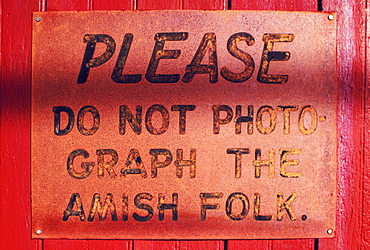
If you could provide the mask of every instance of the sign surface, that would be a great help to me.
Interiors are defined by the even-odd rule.
[[[336,163],[336,135],[335,16],[326,13],[227,11],[102,11],[98,12],[55,12],[34,14],[32,94],[32,232],[35,238],[163,239],[206,239],[305,238],[332,237],[335,231]]]

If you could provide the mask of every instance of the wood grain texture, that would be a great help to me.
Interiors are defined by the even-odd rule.
[[[92,6],[93,4],[92,0],[47,0],[47,4],[46,5],[47,11],[81,11],[92,10]]]
[[[112,250],[117,249],[124,250],[126,249],[131,250],[132,248],[132,241],[118,240],[45,240],[43,250],[69,250],[73,249],[86,250],[103,250],[107,249]]]
[[[188,10],[224,10],[228,9],[228,3],[230,1],[224,0],[204,1],[198,1],[186,0],[184,1],[183,2],[183,9]],[[233,0],[229,0],[231,1]]]
[[[217,9],[222,10],[227,4],[227,0],[219,0],[215,1],[209,0],[204,1],[200,0],[187,0],[165,1],[139,0],[138,3],[138,10],[150,10],[173,9],[192,9],[213,10]],[[199,249],[207,249],[211,250],[216,249],[223,249],[224,244],[222,240],[216,241],[153,241],[145,240],[147,241],[134,240],[134,249],[172,249],[176,250]]]
[[[364,105],[368,106],[368,97],[364,100],[366,49],[366,14],[364,10],[366,7],[366,0],[323,0],[322,2],[324,11],[337,11],[338,17],[337,56],[339,93],[338,100],[338,166],[337,227],[336,238],[332,240],[319,239],[319,249],[369,249],[369,192],[367,192],[370,183],[369,176],[368,154],[369,148],[369,139],[368,132],[369,116],[367,111],[365,121],[364,118]]]
[[[82,10],[126,10],[134,8],[134,2],[130,0],[123,0],[119,1],[109,0],[72,0],[49,0],[47,4],[47,11]],[[43,250],[56,250],[79,249],[94,250],[107,249],[111,250],[118,249],[123,250],[128,249],[126,250],[132,249],[133,244],[133,240],[44,240]]]
[[[135,1],[133,0],[122,0],[118,1],[116,0],[93,0],[92,5],[92,10],[131,10],[135,9]]]
[[[182,7],[182,0],[161,1],[145,0],[137,0],[137,5],[139,10],[157,10],[176,9],[181,9]]]
[[[231,6],[232,10],[275,10],[298,11],[313,11],[317,10],[317,1],[309,0],[269,0],[259,1],[237,0],[233,0]],[[228,250],[251,249],[256,247],[258,249],[314,249],[315,244],[314,239],[301,239],[297,240],[262,240],[254,241],[242,240],[228,241]]]
[[[231,9],[248,10],[269,10],[292,11],[317,11],[318,4],[317,0],[260,0],[256,1],[244,0],[232,0],[231,5]]]
[[[363,244],[365,248],[370,249],[370,166],[369,162],[370,152],[370,95],[369,91],[370,87],[370,65],[369,61],[370,55],[370,43],[369,39],[365,40],[366,57],[365,64],[366,68],[365,70],[366,76],[365,83],[366,81],[365,92],[365,148],[364,154],[365,156],[364,168],[365,170],[364,175],[363,196],[363,207],[364,205],[363,214],[362,228],[363,236]],[[370,36],[370,12],[365,12],[366,28],[366,36],[368,39]],[[370,6],[369,0],[366,4],[366,9],[369,10]]]
[[[40,3],[36,0],[22,1],[24,0],[2,0],[1,58],[0,99],[1,103],[0,108],[0,163],[1,161],[0,188],[0,249],[41,249],[42,243],[40,240],[30,240],[30,207],[31,203],[30,198],[30,115],[31,45],[31,31],[32,24],[31,13],[38,10]]]
[[[41,10],[53,11],[64,10],[90,10],[94,9],[105,10],[130,9],[137,7],[142,9],[224,9],[229,5],[233,9],[278,10],[297,10],[316,11],[318,5],[316,0],[253,0],[233,0],[231,4],[223,0],[216,1],[186,0],[169,1],[137,0],[127,1],[105,0],[0,0],[2,8],[1,40],[0,131],[1,162],[0,189],[0,249],[165,249],[223,249],[226,245],[228,250],[245,249],[315,249],[314,239],[302,240],[260,240],[204,241],[140,241],[108,240],[46,240],[30,240],[30,141],[31,43],[31,12]],[[319,239],[318,249],[370,249],[370,168],[369,164],[370,146],[370,91],[370,67],[365,58],[370,56],[370,48],[366,41],[366,33],[370,38],[370,31],[365,29],[370,27],[368,13],[364,11],[368,4],[366,0],[322,0],[323,11],[338,11],[338,74],[339,86],[338,109],[338,155],[338,209],[336,238],[332,240]]]

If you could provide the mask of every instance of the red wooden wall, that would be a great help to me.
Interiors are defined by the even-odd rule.
[[[369,77],[370,67],[366,62],[370,56],[368,40],[370,36],[369,26],[369,4],[367,0],[169,0],[165,1],[161,0],[0,0],[1,31],[0,64],[0,186],[0,249],[182,249],[223,249],[227,250],[250,249],[370,249],[370,154],[370,98],[369,94],[370,84]],[[337,230],[335,239],[258,240],[248,240],[180,241],[104,240],[30,240],[30,122],[31,66],[31,12],[37,11],[96,10],[129,10],[165,9],[187,9],[218,10],[237,9],[262,10],[338,11],[338,21],[337,56],[339,89],[338,106],[338,165]]]

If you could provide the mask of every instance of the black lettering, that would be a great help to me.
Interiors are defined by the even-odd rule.
[[[283,199],[283,195],[279,193],[277,195],[277,220],[279,221],[283,220],[283,212],[285,209],[287,213],[290,219],[290,220],[295,221],[296,219],[295,214],[291,206],[291,204],[295,199],[297,196],[297,194],[296,193],[292,193],[292,194],[284,203]]]
[[[285,134],[289,134],[290,132],[290,112],[299,110],[298,109],[298,106],[283,106],[279,105],[277,108],[278,111],[283,111],[284,117],[284,122],[283,133]]]
[[[268,71],[271,61],[286,61],[290,59],[290,52],[286,51],[273,51],[273,47],[275,42],[292,42],[294,38],[294,34],[275,34],[269,33],[271,34],[264,34],[263,39],[264,43],[264,47],[261,59],[261,62],[258,74],[257,79],[260,83],[277,84],[282,84],[288,81],[288,75],[268,75]]]
[[[143,222],[149,221],[153,216],[154,215],[154,211],[152,207],[150,205],[141,203],[141,200],[144,199],[151,201],[153,197],[151,194],[147,193],[140,193],[135,196],[134,201],[135,206],[140,209],[146,210],[148,214],[145,216],[141,216],[135,212],[133,215],[133,217],[136,221]]]
[[[235,154],[235,178],[240,178],[241,176],[241,171],[242,163],[241,165],[242,158],[242,154],[249,154],[250,152],[251,151],[247,148],[228,148],[227,150],[227,154]]]
[[[89,153],[86,151],[82,149],[77,149],[70,153],[67,160],[67,171],[71,177],[78,179],[83,179],[89,176],[91,173],[95,164],[94,162],[85,162],[81,163],[81,169],[85,170],[81,172],[79,172],[75,171],[74,164],[74,159],[78,156],[83,156],[85,159],[89,157]]]
[[[118,83],[136,83],[140,82],[142,77],[141,74],[122,74],[131,46],[133,38],[133,35],[130,33],[126,33],[128,34],[125,34],[121,49],[111,76],[112,80],[113,80]]]
[[[151,164],[151,177],[153,178],[157,177],[157,168],[163,168],[168,166],[172,161],[172,154],[169,150],[165,149],[150,149],[150,155],[152,155]],[[165,157],[165,160],[162,162],[159,161],[159,156],[161,155]]]
[[[98,178],[102,178],[104,175],[104,169],[106,169],[111,178],[117,177],[113,168],[117,163],[118,161],[118,154],[115,150],[111,149],[99,149],[97,150],[96,151],[96,155],[98,156],[97,160],[98,170]],[[106,162],[104,158],[105,155],[109,155],[111,158],[111,160]]]
[[[222,198],[223,194],[221,193],[200,193],[201,205],[200,221],[205,221],[206,219],[206,210],[210,210],[210,209],[214,210],[219,209],[220,206],[219,203],[217,203],[211,204],[207,203],[207,199],[218,199]]]
[[[318,122],[317,113],[315,109],[312,106],[308,105],[309,106],[304,106],[301,110],[299,116],[299,128],[302,134],[307,135],[308,135],[312,134],[316,130]],[[310,114],[311,122],[309,127],[307,128],[305,125],[305,114],[308,112]]]
[[[182,81],[187,83],[191,81],[196,74],[209,74],[209,79],[212,84],[218,81],[218,68],[217,63],[216,40],[216,35],[213,33],[206,33],[203,38],[190,64],[186,66],[185,73],[182,79]],[[208,64],[200,64],[202,61],[207,51],[208,51],[209,55],[208,60]]]
[[[118,219],[115,205],[113,201],[113,196],[111,193],[107,193],[105,201],[103,206],[100,201],[100,196],[97,192],[93,197],[91,207],[88,218],[88,221],[91,222],[93,221],[96,213],[98,213],[99,219],[99,221],[104,221],[106,218],[108,211],[110,209],[112,221],[117,221]]]
[[[63,221],[67,221],[68,220],[70,216],[78,216],[80,219],[80,221],[85,221],[86,218],[85,215],[81,199],[79,193],[74,193],[72,194],[66,209],[64,212],[62,219]],[[73,207],[76,206],[76,210],[73,210]]]
[[[158,217],[159,215],[159,221],[163,221],[164,219],[164,210],[172,210],[172,221],[177,221],[178,219],[178,209],[177,211],[178,203],[178,195],[177,193],[173,193],[172,196],[172,203],[164,203],[165,196],[163,194],[159,194],[158,197],[158,208],[159,212]]]
[[[287,172],[286,168],[288,167],[286,166],[295,166],[299,165],[299,160],[293,159],[295,160],[289,160],[287,159],[287,155],[298,155],[302,153],[302,150],[300,149],[281,149],[279,150],[280,158],[280,174],[282,177],[291,178],[297,178],[301,177],[302,173],[300,172]]]
[[[175,32],[173,33],[157,33],[154,38],[156,41],[152,55],[145,77],[149,82],[156,83],[173,83],[179,81],[180,75],[178,74],[155,74],[158,67],[160,59],[176,59],[180,56],[181,52],[180,50],[163,50],[165,41],[185,41],[188,37],[188,32]]]
[[[253,36],[248,33],[242,32],[231,35],[227,43],[227,48],[230,54],[234,57],[240,60],[244,63],[245,67],[244,71],[240,73],[234,73],[230,71],[226,66],[221,69],[221,75],[227,80],[233,82],[243,82],[249,79],[252,75],[255,67],[253,58],[247,53],[241,50],[237,47],[237,43],[242,41],[246,42],[248,46],[252,46],[255,42]]]
[[[149,133],[156,135],[160,135],[166,132],[169,126],[169,112],[163,105],[157,104],[154,105],[150,106],[146,113],[145,121],[146,129],[147,129]],[[153,113],[156,112],[161,112],[160,113],[162,117],[162,123],[160,128],[156,128],[153,126],[152,119]]]
[[[124,167],[121,170],[121,176],[127,176],[127,174],[141,174],[141,176],[143,179],[147,178],[147,173],[139,153],[137,149],[131,149]],[[131,165],[135,162],[136,164],[136,168],[131,168]]]
[[[260,203],[261,199],[260,194],[256,193],[254,195],[254,216],[253,214],[254,220],[261,221],[270,221],[272,217],[271,215],[260,215]]]
[[[190,160],[183,160],[183,150],[181,149],[177,149],[176,156],[175,167],[176,165],[176,175],[178,178],[182,178],[183,174],[183,167],[188,166],[190,167],[190,178],[195,178],[196,176],[196,149],[191,149],[190,152]]]
[[[225,105],[214,105],[212,106],[213,112],[213,133],[215,134],[219,134],[220,129],[220,125],[226,124],[230,122],[231,121],[233,116],[233,112],[231,108],[229,106]],[[220,117],[220,111],[223,111],[227,113],[226,117],[222,119]]]
[[[270,106],[263,106],[257,111],[256,124],[257,130],[262,134],[269,134],[273,132],[275,130],[276,126],[276,111]],[[263,120],[262,117],[265,112],[266,112],[270,115],[269,116],[270,123],[268,127],[264,127],[262,121]]]
[[[241,123],[245,122],[246,124],[247,122],[247,134],[253,134],[253,113],[254,109],[252,105],[249,105],[248,108],[248,114],[247,116],[243,116],[241,115],[242,111],[242,106],[238,105],[236,106],[235,125],[235,134],[241,134]]]
[[[134,117],[127,105],[122,105],[120,106],[119,117],[119,131],[120,135],[124,135],[126,131],[126,119],[134,132],[138,135],[140,135],[142,130],[142,124],[141,126],[142,120],[142,106],[138,105],[136,108],[136,118]]]
[[[269,152],[269,160],[262,160],[261,157],[261,149],[257,148],[255,151],[255,160],[253,161],[253,165],[255,168],[255,178],[260,178],[261,176],[261,167],[266,166],[264,167],[268,167],[268,176],[269,178],[273,178],[274,176],[274,169],[275,165],[274,164],[274,160],[275,154],[273,149],[270,149]]]
[[[103,64],[109,60],[112,56],[115,50],[116,44],[114,40],[111,36],[104,34],[86,34],[82,42],[87,43],[85,51],[77,81],[78,84],[82,84],[86,82],[89,74],[90,68],[99,66]],[[105,43],[106,47],[105,52],[101,55],[97,57],[93,58],[94,53],[96,45],[96,43]]]
[[[243,220],[247,215],[249,211],[250,205],[248,197],[245,194],[241,193],[233,193],[227,198],[226,203],[226,213],[229,218],[233,220],[238,221]],[[240,213],[238,214],[233,212],[232,205],[233,207],[233,202],[237,200],[240,200],[242,203],[242,208]]]
[[[187,111],[191,111],[195,110],[196,106],[194,105],[172,105],[171,107],[171,111],[179,111],[179,134],[185,134],[186,128],[186,113]]]
[[[72,129],[74,124],[74,114],[71,108],[64,106],[55,106],[54,108],[53,106],[54,118],[54,134],[59,136],[68,134]],[[66,127],[63,129],[61,129],[61,112],[65,112],[66,113],[68,117],[68,121]]]
[[[100,116],[98,111],[95,107],[91,106],[83,106],[85,107],[81,108],[78,114],[77,124],[79,132],[83,135],[89,136],[94,134],[98,130],[100,123]],[[91,128],[87,129],[85,128],[84,123],[84,119],[85,115],[87,112],[91,113],[93,117],[93,124]]]

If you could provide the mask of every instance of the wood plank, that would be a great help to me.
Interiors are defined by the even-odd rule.
[[[210,241],[180,241],[179,244],[178,250],[221,250],[226,249],[228,248],[224,248],[225,242],[226,241],[216,240],[212,240]]]
[[[36,0],[22,1],[24,0],[2,0],[1,5],[2,9],[1,50],[0,107],[0,160],[1,164],[0,185],[0,205],[1,209],[0,218],[0,249],[42,249],[42,240],[30,240],[30,207],[31,203],[30,196],[30,107],[31,43],[31,32],[32,22],[31,13],[38,10],[40,3]]]
[[[289,249],[294,250],[298,249],[303,250],[313,250],[315,245],[315,240],[311,239],[300,239],[294,240],[296,239],[292,240],[229,240],[227,244],[228,248],[226,249],[231,250],[238,250],[251,249],[255,250],[276,249],[287,250]]]
[[[261,0],[257,1],[257,0],[252,1],[248,0],[233,0],[231,6],[232,9],[256,10],[264,10],[299,11],[317,11],[317,7],[318,5],[317,0]]]
[[[338,109],[338,136],[339,140],[338,153],[338,189],[336,238],[331,240],[325,239],[319,239],[319,249],[366,249],[370,248],[369,237],[370,226],[369,213],[369,189],[370,179],[368,160],[369,142],[368,127],[369,121],[368,102],[368,96],[364,99],[366,48],[366,14],[364,10],[367,6],[365,0],[322,0],[323,11],[338,11],[338,30],[337,49],[339,102]],[[364,119],[363,112],[365,108],[367,117]],[[366,109],[363,104],[366,103]]]
[[[92,0],[48,0],[47,3],[47,11],[82,11],[91,10],[92,8]]]
[[[229,240],[227,243],[227,249],[230,250],[242,250],[249,249],[258,250],[262,250],[271,249],[272,247],[272,241],[268,240]]]
[[[224,10],[228,9],[228,2],[227,0],[223,0],[205,1],[193,1],[189,0],[183,2],[183,9],[188,10]]]
[[[45,240],[43,249],[52,250],[68,250],[72,249],[87,250],[98,250],[107,249],[111,250],[118,249],[116,250],[132,249],[132,241],[118,240]]]
[[[82,10],[125,10],[134,8],[134,2],[130,0],[115,1],[113,0],[94,0],[96,1],[88,0],[48,0],[47,10],[49,11]],[[133,241],[131,240],[44,240],[44,250],[53,249],[61,250],[66,249],[87,249],[91,250],[98,249],[109,249],[111,250],[118,249],[122,250],[127,249],[132,249]]]
[[[208,0],[204,1],[200,0],[184,0],[168,1],[138,0],[138,10],[149,10],[172,9],[198,9],[207,10],[224,9],[224,6],[227,6],[227,0],[220,0],[216,1]],[[222,240],[216,241],[154,241],[144,240],[146,241],[136,240],[134,242],[134,249],[223,249],[224,244]]]
[[[182,1],[180,0],[163,1],[155,0],[138,0],[137,3],[138,9],[141,10],[156,10],[181,9],[182,7]]]
[[[363,196],[363,207],[364,205],[363,214],[362,226],[363,244],[365,249],[370,249],[370,195],[370,168],[369,164],[370,150],[370,96],[368,90],[365,93],[365,101],[366,105],[365,110],[365,142],[364,153],[365,157],[364,166],[365,171],[364,175]],[[370,55],[370,42],[367,38],[365,42],[366,54],[365,56],[366,60],[366,70],[365,68],[366,80],[365,78],[366,85],[365,89],[370,89],[370,65],[369,61]],[[365,12],[366,16],[365,18],[366,22],[366,37],[369,38],[370,36],[370,11]],[[368,0],[366,8],[368,11],[370,7],[370,2]]]
[[[296,11],[313,11],[317,10],[317,1],[305,0],[269,0],[259,1],[237,0],[233,0],[231,5],[231,9],[236,10],[273,10]],[[314,239],[300,239],[296,240],[234,240],[228,242],[228,248],[229,250],[257,248],[258,249],[314,249],[315,241]]]
[[[92,3],[92,10],[131,10],[135,9],[135,1],[133,0],[119,0],[121,1],[113,0],[94,0]]]

